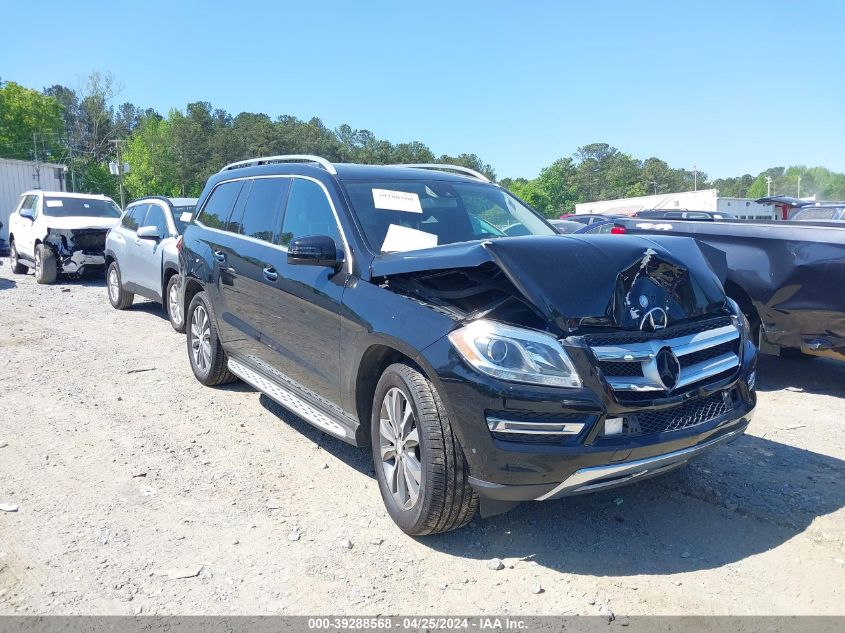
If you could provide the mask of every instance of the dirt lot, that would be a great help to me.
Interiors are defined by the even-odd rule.
[[[0,268],[0,447],[0,503],[19,505],[18,512],[0,512],[0,613],[61,614],[299,614],[322,613],[365,614],[595,614],[606,608],[618,614],[845,614],[845,364],[824,360],[792,361],[766,358],[759,369],[759,408],[747,436],[672,474],[616,491],[521,507],[505,515],[475,522],[460,532],[420,539],[408,538],[392,525],[383,507],[367,453],[325,436],[241,383],[218,389],[203,388],[190,373],[183,336],[174,333],[157,305],[139,300],[125,313],[111,309],[101,280],[66,281],[47,287],[36,285],[32,275],[12,276],[6,261]],[[486,566],[496,556],[506,564],[499,572]]]

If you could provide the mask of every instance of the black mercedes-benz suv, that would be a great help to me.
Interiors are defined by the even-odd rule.
[[[282,156],[236,162],[210,178],[180,245],[181,293],[187,321],[187,351],[194,374],[202,384],[217,385],[240,378],[328,434],[354,444],[371,447],[380,489],[390,516],[407,533],[421,535],[451,530],[467,523],[479,507],[483,515],[495,514],[526,500],[543,500],[606,488],[666,472],[702,452],[743,434],[755,406],[754,380],[757,354],[741,311],[725,296],[718,273],[725,265],[686,237],[562,236],[521,201],[473,170],[443,165],[385,166],[334,164],[314,156]]]

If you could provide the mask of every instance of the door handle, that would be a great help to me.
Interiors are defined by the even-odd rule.
[[[214,254],[215,259],[219,262],[225,262],[226,260],[226,254],[223,252],[215,249]]]
[[[272,281],[276,281],[278,278],[278,274],[276,270],[272,266],[268,266],[263,269],[263,275],[267,280]]]

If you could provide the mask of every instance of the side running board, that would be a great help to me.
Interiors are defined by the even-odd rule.
[[[347,429],[333,418],[310,404],[302,398],[283,386],[235,359],[229,357],[227,365],[230,371],[245,382],[263,393],[283,407],[294,413],[321,430],[335,437],[354,444],[356,439]]]

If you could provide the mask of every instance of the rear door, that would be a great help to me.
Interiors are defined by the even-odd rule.
[[[261,341],[261,333],[274,323],[276,317],[267,301],[281,274],[275,264],[285,252],[275,243],[280,233],[282,208],[290,185],[290,177],[267,177],[254,179],[245,184],[241,198],[243,202],[232,216],[229,229],[239,234],[238,247],[229,257],[229,265],[235,276],[236,299],[232,287],[224,285],[224,292],[233,292],[233,298],[228,302],[230,307],[237,303],[237,313],[233,308],[230,323],[240,330],[242,336],[233,351],[251,359],[274,366],[273,351]]]
[[[240,194],[244,188],[244,180],[235,180],[221,183],[215,187],[197,216],[197,223],[205,227],[199,237],[199,247],[206,249],[202,259],[211,262],[212,270],[205,271],[205,288],[217,319],[218,332],[221,339],[231,350],[244,336],[243,331],[237,326],[238,320],[237,316],[241,311],[239,272],[231,263],[238,255],[241,240],[237,235],[237,227],[229,220],[244,201]]]
[[[138,285],[140,279],[139,266],[137,229],[142,226],[149,208],[149,203],[139,203],[128,208],[120,226],[120,234],[124,241],[122,251],[118,255],[118,263],[122,284],[129,284]]]

